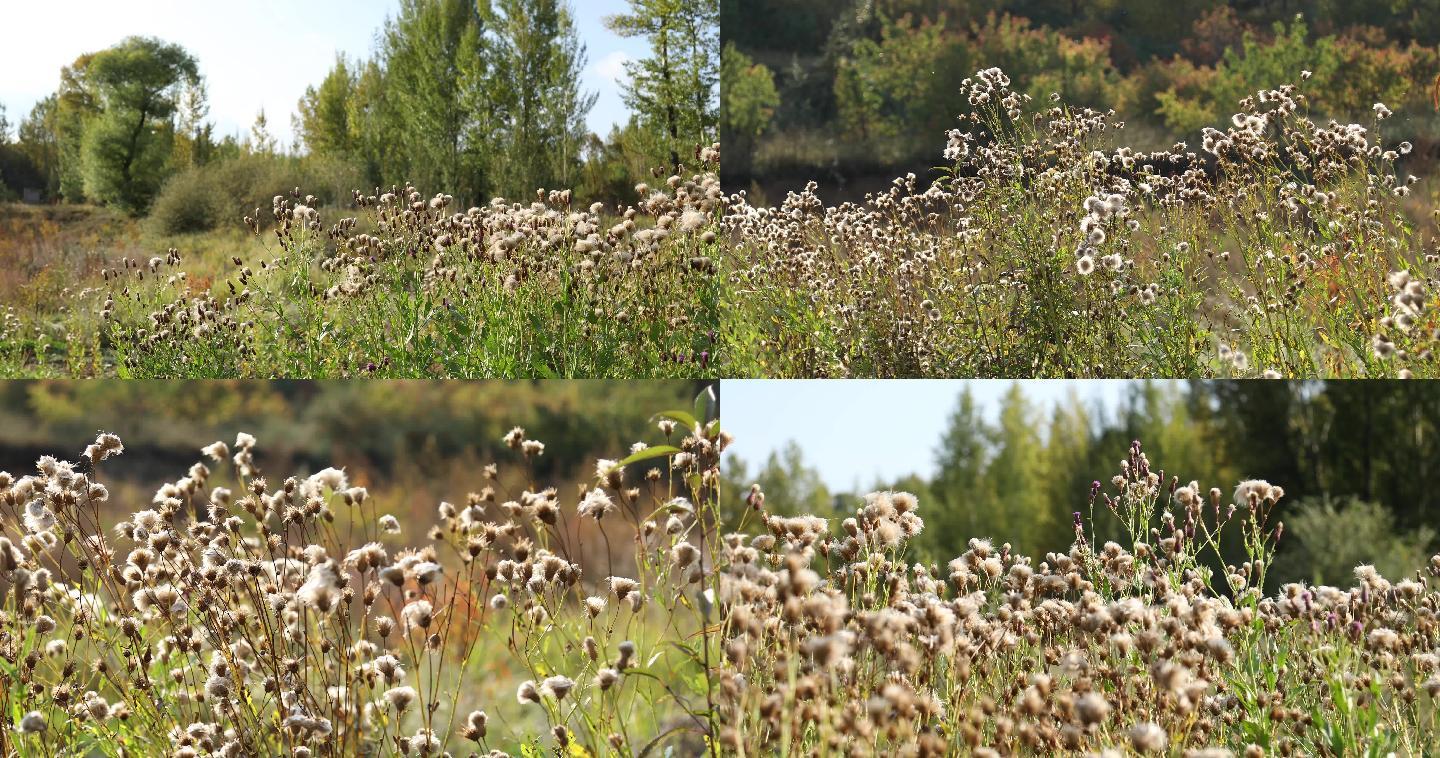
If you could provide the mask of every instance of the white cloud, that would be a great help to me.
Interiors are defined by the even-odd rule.
[[[634,60],[630,54],[622,50],[617,50],[609,53],[593,63],[591,67],[596,75],[613,85],[619,85],[626,76],[624,65],[627,61]]]

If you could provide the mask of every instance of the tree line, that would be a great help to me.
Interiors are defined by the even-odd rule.
[[[664,439],[650,420],[658,412],[692,407],[695,396],[709,383],[698,381],[518,381],[318,382],[298,380],[251,380],[116,382],[18,380],[0,383],[0,469],[19,476],[32,469],[36,451],[58,456],[72,455],[100,429],[120,435],[126,445],[127,468],[167,475],[198,458],[198,446],[245,431],[257,436],[274,459],[328,465],[342,458],[384,472],[399,464],[411,466],[441,465],[467,454],[489,461],[511,459],[502,435],[518,424],[547,445],[545,454],[531,462],[538,476],[570,476],[578,466],[591,476],[595,457],[613,457],[638,440],[657,444]],[[471,486],[482,486],[477,471]]]
[[[580,85],[588,57],[566,0],[403,0],[381,30],[372,56],[357,60],[340,56],[322,81],[308,88],[296,108],[294,144],[278,145],[266,114],[260,110],[248,135],[217,136],[209,116],[206,85],[196,56],[175,43],[135,36],[102,51],[84,54],[63,69],[57,92],[39,101],[13,132],[0,109],[0,195],[38,187],[48,199],[113,205],[139,216],[150,209],[171,177],[229,162],[258,159],[292,170],[267,172],[277,192],[297,169],[338,165],[370,187],[412,182],[429,192],[445,192],[472,204],[497,195],[528,199],[537,188],[572,188],[585,197],[613,200],[628,194],[641,173],[693,162],[696,149],[718,138],[718,0],[630,0],[627,10],[604,20],[617,35],[645,39],[651,55],[627,63],[623,95],[632,117],[604,137],[588,133],[584,122],[597,97]]]
[[[941,134],[965,107],[960,81],[981,69],[999,66],[1039,104],[1055,91],[1069,104],[1116,111],[1132,124],[1131,135],[1158,149],[1228,119],[1237,100],[1259,89],[1296,82],[1303,68],[1314,73],[1305,90],[1318,116],[1364,117],[1377,99],[1396,111],[1423,116],[1433,113],[1432,86],[1440,66],[1440,8],[1431,0],[1397,0],[1381,4],[1323,0],[1216,0],[1176,3],[1130,0],[726,0],[724,7],[726,90],[722,130],[729,152],[726,176],[791,175],[823,179],[822,169],[848,173],[934,166]],[[1429,135],[1433,118],[1407,127]],[[767,24],[743,23],[743,19],[764,17]]]
[[[1395,575],[1418,568],[1429,558],[1440,522],[1440,493],[1432,484],[1440,469],[1440,389],[1424,383],[1361,381],[1302,382],[1194,381],[1187,384],[1136,382],[1118,407],[1107,409],[1071,397],[1047,410],[1037,407],[1019,383],[1012,385],[990,419],[967,388],[960,393],[934,450],[934,474],[873,483],[875,488],[907,490],[920,496],[926,527],[916,544],[916,557],[936,561],[958,555],[971,537],[991,538],[1032,556],[1067,549],[1074,539],[1073,513],[1089,516],[1091,485],[1098,480],[1106,489],[1133,441],[1139,441],[1153,466],[1183,485],[1195,479],[1205,490],[1218,486],[1228,499],[1237,482],[1258,476],[1285,488],[1276,516],[1282,522],[1280,578],[1343,582],[1357,563],[1375,562]],[[805,460],[803,450],[794,444],[754,466],[732,461],[725,468],[732,500],[738,501],[753,480],[766,490],[766,504],[788,512],[839,516],[854,508],[859,493],[832,493]],[[1120,526],[1097,504],[1101,538],[1119,538]]]

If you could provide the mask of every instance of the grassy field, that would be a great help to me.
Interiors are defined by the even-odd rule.
[[[749,497],[755,530],[727,538],[722,566],[726,664],[718,675],[723,728],[719,740],[733,754],[1059,755],[1332,756],[1424,755],[1440,749],[1440,672],[1434,611],[1440,601],[1440,555],[1405,576],[1383,577],[1370,565],[1356,567],[1353,587],[1286,584],[1269,596],[1261,590],[1284,526],[1272,516],[1285,491],[1260,479],[1224,490],[1163,475],[1136,444],[1108,483],[1094,482],[1087,504],[1074,514],[1074,545],[1067,551],[1027,557],[998,541],[975,537],[947,564],[910,563],[906,545],[923,531],[925,506],[909,493],[873,492],[844,519],[773,515],[758,488]],[[1099,543],[1094,518],[1108,511],[1126,525],[1128,538]],[[1220,558],[1222,541],[1243,541],[1247,559],[1234,565]]]
[[[466,210],[444,195],[424,195],[412,188],[356,195],[347,208],[317,208],[306,195],[289,191],[222,231],[178,238],[150,233],[146,226],[99,208],[6,208],[0,258],[15,263],[1,282],[7,305],[0,341],[0,375],[160,377],[332,377],[336,376],[471,377],[693,377],[717,374],[720,292],[714,275],[721,194],[714,172],[719,149],[705,150],[708,170],[637,187],[638,203],[625,209],[575,205],[568,191],[539,192],[533,202],[497,202]]]
[[[405,498],[382,484],[361,487],[346,470],[327,468],[297,477],[260,469],[262,442],[247,434],[205,445],[188,471],[160,487],[150,502],[107,487],[108,471],[125,466],[123,441],[103,433],[74,461],[43,456],[31,475],[0,474],[0,714],[0,753],[8,755],[437,755],[445,751],[519,755],[700,753],[716,727],[708,667],[720,657],[713,626],[716,481],[722,439],[717,425],[675,410],[656,417],[649,444],[639,443],[626,456],[583,463],[593,471],[580,486],[557,490],[534,475],[546,446],[517,427],[504,436],[508,459],[471,468],[470,494],[457,492],[425,521],[396,515],[391,506]]]
[[[1411,144],[1387,144],[1379,135],[1388,109],[1378,102],[1369,122],[1346,124],[1309,119],[1303,81],[1247,97],[1225,130],[1207,130],[1201,143],[1148,152],[1114,146],[1123,125],[1115,114],[1069,107],[1061,102],[1032,103],[996,68],[965,81],[969,110],[946,138],[944,176],[932,185],[906,175],[862,202],[827,206],[813,190],[791,194],[775,207],[756,206],[733,194],[726,219],[724,354],[740,376],[849,376],[1154,377],[1158,376],[1425,377],[1440,374],[1434,351],[1439,341],[1434,220],[1415,211],[1437,207],[1433,185],[1407,173]]]

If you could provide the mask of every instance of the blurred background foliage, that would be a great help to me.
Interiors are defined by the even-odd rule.
[[[926,527],[911,549],[915,559],[942,563],[963,552],[970,537],[987,537],[1038,558],[1048,551],[1066,551],[1073,542],[1073,513],[1090,515],[1089,492],[1097,479],[1107,493],[1132,440],[1140,440],[1153,466],[1183,485],[1195,479],[1203,488],[1220,487],[1226,504],[1242,479],[1263,478],[1286,489],[1273,517],[1285,523],[1273,580],[1348,583],[1356,564],[1373,563],[1393,579],[1424,566],[1437,546],[1435,529],[1440,523],[1440,495],[1433,483],[1440,470],[1440,385],[1428,382],[1331,381],[1288,382],[1252,381],[1195,381],[1184,384],[1133,383],[1120,406],[1106,409],[1074,397],[1045,411],[1026,395],[1023,382],[1012,385],[995,413],[985,413],[967,389],[956,400],[943,436],[934,443],[934,477],[909,476],[875,483],[870,489],[895,489],[917,493]],[[813,513],[833,518],[851,515],[863,492],[831,492],[795,443],[757,463],[733,457],[725,463],[726,507],[734,518],[752,481],[762,484],[768,509],[781,513]],[[1095,504],[1100,539],[1119,539],[1123,532],[1101,503]],[[1227,559],[1244,560],[1239,542],[1226,545]],[[744,438],[734,448],[743,457]]]
[[[517,424],[547,447],[532,469],[541,485],[563,486],[591,479],[596,458],[622,458],[636,440],[657,444],[664,440],[650,419],[661,410],[689,409],[705,383],[688,381],[324,381],[81,381],[41,380],[0,382],[0,469],[18,475],[31,472],[40,454],[74,460],[100,429],[120,435],[128,450],[103,470],[104,479],[125,496],[111,500],[117,512],[147,501],[156,486],[184,475],[189,465],[202,459],[200,448],[218,439],[231,444],[239,431],[258,437],[257,458],[263,472],[274,479],[308,474],[326,466],[345,467],[353,483],[368,486],[386,502],[390,513],[432,516],[441,499],[456,501],[485,485],[480,467],[495,461],[514,469],[522,462],[500,439]]]
[[[1396,140],[1409,138],[1419,147],[1411,163],[1434,163],[1440,129],[1430,91],[1440,69],[1440,4],[1433,0],[1183,0],[1176,2],[1127,0],[722,0],[722,137],[727,149],[722,175],[734,189],[753,187],[773,200],[813,179],[836,199],[884,187],[898,171],[922,171],[938,163],[944,136],[966,106],[959,82],[981,68],[1000,67],[1040,105],[1055,91],[1070,104],[1117,111],[1129,125],[1116,139],[1146,149],[1167,149],[1175,140],[1197,141],[1200,128],[1227,120],[1237,100],[1257,90],[1297,81],[1302,68],[1315,72],[1305,89],[1315,117],[1366,118],[1377,99],[1401,116],[1386,124]]]

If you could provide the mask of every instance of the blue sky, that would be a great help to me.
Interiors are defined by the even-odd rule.
[[[933,474],[933,453],[962,389],[968,384],[984,417],[994,421],[1001,397],[1014,382],[1005,380],[725,380],[721,386],[723,424],[737,439],[729,451],[754,468],[792,439],[800,443],[806,463],[817,470],[831,491],[851,491],[916,472],[928,478]],[[1099,403],[1113,411],[1132,382],[1120,380],[1035,380],[1018,382],[1034,405],[1047,410],[1073,392],[1087,404]]]
[[[0,46],[0,101],[14,125],[34,104],[57,88],[60,69],[81,54],[103,49],[130,35],[151,35],[183,45],[198,59],[209,88],[211,115],[219,134],[247,134],[257,112],[263,107],[271,128],[283,145],[293,136],[289,118],[306,87],[321,82],[339,51],[353,57],[369,57],[384,19],[398,10],[397,0],[260,0],[223,4],[190,0],[48,0],[40,2],[5,1]],[[581,39],[588,48],[589,62],[584,72],[583,88],[600,95],[588,119],[589,128],[605,136],[613,125],[628,118],[616,79],[623,76],[623,60],[644,57],[649,51],[643,40],[617,38],[603,27],[602,17],[625,10],[626,0],[570,0]]]

